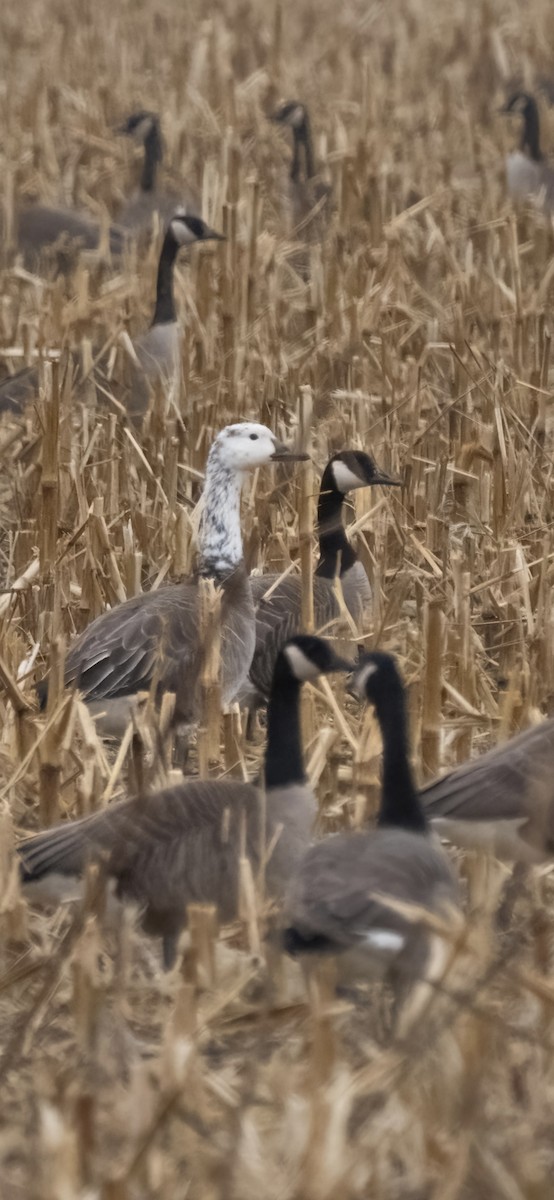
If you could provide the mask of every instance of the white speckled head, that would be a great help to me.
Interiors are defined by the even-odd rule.
[[[252,422],[244,422],[227,426],[217,435],[210,452],[210,460],[216,460],[229,470],[242,473],[281,459],[295,459],[306,455],[299,456],[285,447],[266,426]]]
[[[304,105],[299,102],[289,101],[282,104],[272,116],[272,120],[276,123],[289,125],[293,129],[297,130],[302,128],[306,121],[306,109]]]
[[[275,461],[308,457],[289,451],[275,436],[268,427],[251,421],[226,426],[216,437],[209,452],[199,532],[199,547],[204,566],[211,566],[223,571],[242,560],[242,542],[240,526],[240,494],[244,474]]]

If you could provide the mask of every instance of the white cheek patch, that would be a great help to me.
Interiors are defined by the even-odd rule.
[[[342,493],[346,493],[354,489],[362,487],[367,485],[367,481],[362,479],[342,461],[338,460],[332,464],[332,469],[335,482],[337,489]]]
[[[134,127],[133,134],[137,141],[145,141],[148,136],[151,132],[153,128],[153,121],[151,117],[145,117]]]
[[[187,225],[182,220],[172,220],[170,226],[172,234],[179,245],[188,245],[193,243],[196,239]]]
[[[368,948],[386,954],[396,954],[400,952],[404,946],[406,941],[405,936],[398,932],[390,930],[376,928],[368,931],[363,936],[363,941]]]
[[[299,128],[304,123],[305,117],[305,111],[303,106],[299,105],[294,108],[289,118],[292,128]]]
[[[317,678],[320,672],[317,666],[311,662],[298,646],[294,645],[290,645],[285,648],[284,652],[294,675],[298,679],[302,681],[308,681]]]
[[[355,690],[357,694],[360,698],[364,696],[368,679],[378,671],[377,665],[373,662],[369,662],[355,672],[352,681],[352,690]]]

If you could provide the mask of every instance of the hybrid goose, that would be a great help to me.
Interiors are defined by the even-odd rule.
[[[425,813],[414,784],[408,754],[407,718],[403,684],[393,657],[377,651],[362,658],[353,677],[351,692],[375,706],[383,741],[383,774],[381,803],[375,832],[340,834],[310,847],[292,880],[286,902],[285,948],[294,956],[334,955],[340,979],[388,977],[400,997],[415,980],[441,977],[448,947],[422,921],[414,920],[387,905],[384,898],[413,905],[447,920],[458,911],[460,900],[457,880],[444,852],[430,836]]]
[[[238,914],[240,885],[239,866],[244,836],[246,854],[256,874],[261,869],[266,848],[270,848],[265,874],[268,895],[279,899],[309,842],[316,811],[315,799],[304,775],[299,710],[301,684],[321,674],[351,669],[325,642],[313,637],[299,637],[288,642],[276,660],[269,707],[264,774],[265,796],[260,788],[244,782],[190,781],[154,794],[123,801],[83,819],[62,824],[22,842],[18,848],[23,883],[30,896],[60,898],[60,884],[69,888],[90,861],[99,861],[116,884],[118,896],[141,906],[145,931],[163,938],[163,965],[169,969],[175,961],[178,938],[187,921],[187,904],[215,903],[221,923],[233,920]]]
[[[422,788],[421,796],[427,817],[438,834],[459,846],[486,851],[503,860],[519,862],[530,865],[554,858],[554,720],[550,719],[526,731]]]
[[[282,104],[273,114],[271,119],[274,123],[290,127],[293,139],[293,152],[289,175],[289,193],[292,229],[294,235],[302,240],[317,241],[323,237],[331,206],[331,187],[317,174],[314,157],[310,121],[306,106],[298,101],[289,101]]]
[[[198,214],[198,199],[189,188],[161,188],[159,184],[159,172],[163,159],[164,148],[159,117],[155,112],[140,110],[130,115],[117,131],[121,134],[130,137],[143,146],[144,155],[139,187],[136,193],[124,206],[118,216],[119,225],[136,233],[151,233],[153,218],[156,214],[163,229],[180,206],[190,215]]]
[[[109,730],[109,701],[119,701],[114,707],[118,722],[124,697],[130,701],[137,693],[154,687],[158,696],[167,690],[176,694],[175,721],[185,725],[194,719],[197,706],[196,690],[203,657],[199,628],[197,579],[188,579],[130,599],[97,617],[69,648],[65,670],[65,686],[78,688],[89,705],[108,715],[104,725]],[[236,694],[249,669],[255,645],[255,617],[250,581],[244,566],[240,519],[240,496],[245,473],[273,462],[307,457],[290,452],[265,426],[250,422],[229,425],[216,436],[208,455],[198,537],[199,577],[210,578],[222,589],[221,620],[221,687],[224,707]],[[44,704],[47,692],[47,681],[39,685],[39,696]]]
[[[502,110],[506,114],[516,113],[521,115],[523,122],[519,149],[509,154],[506,161],[507,187],[511,198],[518,203],[530,199],[539,207],[548,213],[554,209],[554,168],[546,162],[540,147],[539,116],[537,102],[533,96],[524,92],[516,92],[511,96]]]
[[[343,502],[349,492],[359,488],[378,485],[400,486],[399,482],[378,467],[368,454],[361,451],[341,451],[331,457],[322,476],[318,501],[319,561],[314,576],[314,614],[316,629],[325,631],[340,618],[340,607],[334,587],[335,576],[339,575],[346,607],[359,629],[371,606],[371,588],[364,568],[346,535],[342,514]],[[248,678],[239,699],[253,708],[263,703],[268,694],[276,655],[286,640],[301,629],[302,585],[298,576],[287,578],[278,583],[279,574],[265,574],[251,579],[253,597],[256,607],[256,646]]]
[[[150,328],[133,342],[136,361],[130,360],[126,392],[126,407],[132,419],[137,421],[144,415],[153,389],[158,384],[170,389],[178,376],[181,360],[181,328],[176,309],[173,288],[174,269],[177,256],[181,247],[189,247],[196,242],[223,239],[221,235],[209,227],[201,218],[176,212],[171,220],[164,237],[158,266],[155,307]],[[36,397],[39,385],[39,371],[37,367],[27,367],[0,383],[0,412],[20,412],[31,399]],[[95,370],[95,380],[101,396],[108,398],[119,389],[103,372],[100,364]]]

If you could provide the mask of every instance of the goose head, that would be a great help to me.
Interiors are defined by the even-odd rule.
[[[352,672],[352,663],[338,655],[329,642],[312,635],[297,635],[287,641],[279,656],[282,660],[282,668],[300,682],[306,682],[316,679],[319,675],[340,672]]]
[[[401,481],[393,478],[386,472],[379,468],[371,457],[366,452],[355,450],[346,450],[333,455],[329,461],[327,469],[335,486],[336,491],[343,495],[355,489],[379,484],[387,486],[401,486]]]
[[[295,101],[288,101],[281,104],[270,117],[271,121],[275,123],[288,126],[294,131],[298,132],[305,128],[307,121],[307,109],[301,102]]]
[[[220,465],[230,471],[241,473],[278,461],[300,461],[308,459],[310,455],[292,450],[278,440],[268,427],[252,422],[242,422],[227,426],[216,436],[210,451],[209,462],[217,461]]]
[[[116,128],[116,132],[121,135],[131,137],[139,144],[144,144],[155,132],[161,139],[159,118],[156,113],[142,109],[131,113],[121,125]]]
[[[539,162],[542,158],[539,141],[539,114],[537,102],[534,96],[524,91],[517,91],[512,94],[500,111],[505,115],[516,114],[521,116],[523,120],[523,128],[521,138],[521,149],[528,152],[531,158]]]
[[[403,685],[395,658],[390,654],[380,651],[374,651],[361,656],[348,684],[348,692],[358,700],[365,700],[379,709],[384,699],[390,698],[391,694],[397,694],[403,691]]]
[[[178,247],[186,247],[200,241],[214,240],[219,241],[226,240],[224,235],[213,229],[200,217],[191,214],[187,214],[184,208],[177,209],[169,222],[166,234],[166,239],[174,243]]]

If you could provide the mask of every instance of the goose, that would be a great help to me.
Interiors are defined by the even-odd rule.
[[[78,688],[88,704],[105,713],[105,727],[109,731],[110,720],[109,701],[117,701],[113,715],[119,720],[123,697],[130,701],[138,692],[154,688],[157,696],[166,691],[176,693],[175,722],[187,725],[194,719],[197,705],[196,694],[203,652],[199,634],[198,590],[196,578],[133,597],[98,616],[70,646],[65,665],[65,686]],[[297,461],[308,456],[288,450],[265,425],[246,422],[230,425],[219,432],[211,446],[207,463],[198,536],[199,577],[212,579],[222,590],[221,615],[221,697],[224,707],[233,699],[249,668],[255,645],[255,620],[250,581],[244,566],[240,519],[240,496],[245,473],[275,461]],[[48,684],[46,679],[39,684],[39,699],[45,704]]]
[[[506,168],[508,192],[514,201],[519,202],[531,199],[546,211],[552,211],[554,207],[554,170],[545,160],[540,148],[540,132],[538,106],[535,98],[526,92],[518,91],[511,96],[501,111],[505,114],[518,113],[523,119],[523,124],[519,149],[509,154],[506,161]]]
[[[409,761],[406,705],[402,680],[394,658],[385,652],[374,652],[363,656],[352,678],[352,693],[374,705],[383,738],[383,777],[381,802],[375,831],[339,834],[309,848],[290,884],[285,904],[284,946],[291,956],[334,955],[340,979],[388,977],[399,997],[416,979],[440,977],[445,965],[446,944],[425,925],[388,906],[383,898],[414,905],[446,921],[460,909],[459,885],[446,855],[430,835],[426,815],[416,790]]]
[[[227,781],[188,781],[155,794],[125,800],[75,822],[65,822],[18,844],[24,890],[41,898],[61,897],[90,861],[102,861],[108,877],[115,879],[119,896],[136,902],[142,910],[145,931],[163,938],[163,960],[166,970],[174,965],[179,936],[186,923],[189,903],[215,903],[220,921],[226,924],[237,917],[239,900],[239,862],[243,845],[256,874],[262,866],[266,847],[270,847],[265,874],[267,893],[278,900],[309,842],[317,804],[304,774],[299,709],[301,684],[322,674],[351,670],[351,664],[340,658],[328,644],[316,637],[302,636],[291,639],[279,654],[275,666],[269,707],[264,772],[265,791],[250,783]]]
[[[152,222],[154,215],[158,216],[161,225],[164,229],[178,207],[182,206],[189,215],[198,215],[198,198],[188,189],[184,190],[171,189],[161,190],[158,181],[158,170],[162,162],[164,149],[159,117],[156,113],[144,110],[140,110],[131,114],[117,130],[119,134],[132,138],[144,147],[144,156],[139,188],[118,215],[118,221],[121,226],[136,233],[152,231]]]
[[[309,241],[316,241],[322,238],[329,214],[331,198],[331,187],[316,173],[309,115],[305,105],[297,101],[286,101],[270,117],[273,123],[290,127],[293,138],[293,152],[289,175],[289,190],[293,231],[302,238]]]
[[[132,342],[136,361],[130,361],[126,410],[133,421],[138,422],[146,411],[152,389],[158,384],[169,386],[174,382],[179,372],[181,331],[175,304],[173,288],[174,267],[179,250],[200,241],[223,240],[223,236],[211,228],[199,217],[178,212],[173,215],[164,237],[158,265],[155,306],[151,325],[147,331]],[[0,412],[20,412],[29,400],[36,397],[39,385],[39,371],[36,366],[25,368],[0,383]],[[95,379],[102,397],[110,396],[113,390],[113,383],[105,377],[100,364],[95,371]]]
[[[550,719],[525,731],[476,759],[462,765],[422,789],[421,797],[428,820],[439,835],[461,847],[485,851],[504,861],[511,861],[529,866],[554,858],[554,719]]]
[[[340,618],[341,612],[334,585],[335,576],[339,575],[346,607],[359,629],[371,606],[371,588],[364,568],[347,537],[342,517],[343,502],[349,492],[359,488],[378,485],[401,486],[399,482],[378,467],[367,453],[355,450],[346,450],[334,454],[326,465],[321,481],[318,502],[319,561],[314,575],[314,617],[317,630],[325,630]],[[300,630],[302,622],[302,584],[299,577],[290,577],[278,582],[279,574],[265,574],[251,579],[253,597],[256,608],[256,646],[248,678],[238,699],[252,710],[264,703],[269,691],[275,658],[281,645],[294,633]]]
[[[15,247],[22,257],[24,265],[29,271],[38,272],[45,270],[49,274],[53,267],[56,274],[68,274],[74,269],[79,251],[98,251],[101,240],[101,227],[99,223],[85,214],[61,207],[53,207],[38,203],[29,203],[20,206],[15,213],[13,240]],[[111,224],[108,230],[108,244],[110,257],[115,260],[122,258],[128,239],[128,233],[119,225]]]

